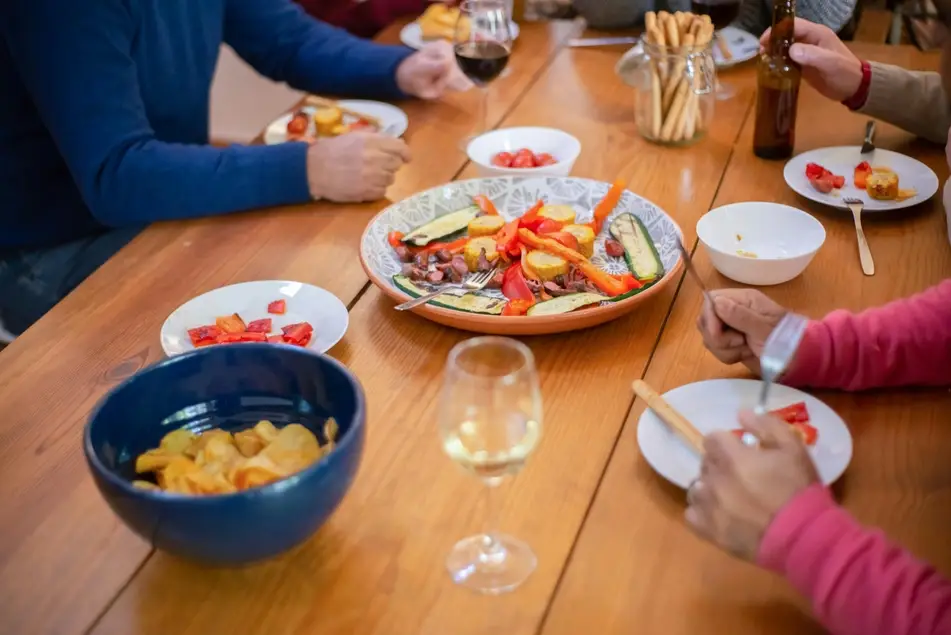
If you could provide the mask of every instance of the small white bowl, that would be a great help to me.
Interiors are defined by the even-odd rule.
[[[697,224],[697,233],[715,268],[726,277],[744,284],[760,286],[777,285],[791,280],[803,272],[826,239],[826,233],[821,223],[809,214],[793,207],[769,202],[747,202],[723,206],[712,210],[703,216]],[[752,253],[755,257],[742,255]]]
[[[568,176],[581,151],[581,143],[576,137],[557,129],[541,127],[518,127],[494,130],[478,136],[468,144],[467,153],[470,160],[478,166],[479,177],[506,176]],[[534,168],[507,168],[494,166],[491,162],[493,156],[502,151],[515,152],[523,148],[531,149],[534,153],[549,153],[559,162],[552,165]]]

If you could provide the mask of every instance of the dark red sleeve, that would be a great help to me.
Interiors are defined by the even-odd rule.
[[[312,16],[320,20],[345,29],[358,36],[370,38],[399,18],[420,15],[430,3],[426,0],[367,0],[360,2],[353,0],[297,0],[300,5]]]

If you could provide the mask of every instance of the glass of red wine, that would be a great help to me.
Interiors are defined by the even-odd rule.
[[[480,90],[480,128],[473,137],[488,131],[488,85],[500,76],[507,65],[511,53],[512,41],[510,26],[510,17],[506,8],[507,4],[505,0],[466,0],[460,4],[460,14],[454,34],[454,51],[457,62],[461,70]]]
[[[728,46],[720,31],[730,25],[739,15],[741,0],[691,0],[692,12],[699,15],[708,15],[717,31],[713,45],[723,52]],[[732,85],[718,81],[717,85],[716,96],[718,100],[727,100],[735,96],[736,90]]]

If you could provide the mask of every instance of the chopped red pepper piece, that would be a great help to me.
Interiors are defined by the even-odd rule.
[[[539,225],[549,219],[540,216],[540,213],[545,204],[543,200],[539,200],[522,216],[518,220],[518,224],[519,228],[529,229],[531,231],[536,232]]]
[[[267,341],[270,343],[284,343],[284,339],[282,335],[276,334],[267,336]]]
[[[579,249],[579,244],[577,238],[573,234],[566,232],[555,232],[547,235],[546,237],[559,243],[572,250],[577,252]]]
[[[854,185],[861,190],[866,190],[867,177],[871,175],[873,171],[871,165],[866,161],[864,161],[857,165],[854,171]]]
[[[201,347],[216,343],[216,339],[221,333],[221,329],[215,325],[208,325],[194,328],[187,331],[192,343],[196,347]]]
[[[631,273],[614,276],[625,285],[626,292],[636,290],[642,288],[643,284]]]
[[[472,198],[475,203],[485,214],[490,215],[497,216],[500,214],[491,200],[486,195],[478,195]]]
[[[520,262],[516,262],[507,268],[503,274],[502,289],[503,295],[510,300],[522,300],[534,302],[535,298],[534,294],[528,285]]]
[[[800,402],[772,411],[769,414],[782,420],[788,423],[809,422],[810,418],[804,402]]]
[[[518,299],[514,299],[507,302],[501,314],[503,316],[524,316],[534,303],[533,301]]]
[[[538,223],[534,232],[540,235],[549,234],[561,231],[564,226],[564,224],[558,221],[551,219],[544,219],[539,223]]]
[[[505,224],[496,236],[497,248],[498,253],[504,256],[514,255],[519,252],[518,245],[518,237],[517,233],[519,225],[519,220],[517,219]]]
[[[247,332],[254,332],[269,333],[272,329],[272,318],[263,318],[265,319],[252,320],[247,326]]]
[[[267,311],[268,313],[273,314],[282,315],[286,313],[286,300],[282,299],[271,302],[268,304]]]
[[[390,231],[387,236],[387,240],[390,246],[394,248],[402,244],[402,242],[404,235],[402,232],[396,231]]]
[[[220,344],[228,343],[247,342],[267,342],[267,334],[258,332],[254,333],[249,332],[231,333],[226,332],[219,335],[216,341]]]
[[[307,321],[295,324],[289,325],[282,328],[283,335],[285,342],[302,346],[305,346],[309,341],[314,329]]]
[[[625,188],[625,183],[619,179],[613,183],[605,196],[594,208],[594,218],[591,225],[594,230],[595,234],[600,233],[602,226],[608,217],[618,204]]]
[[[245,332],[247,328],[246,324],[238,314],[236,312],[230,316],[224,316],[216,318],[216,324],[225,334],[241,333]]]

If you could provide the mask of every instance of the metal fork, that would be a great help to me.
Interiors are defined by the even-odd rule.
[[[395,309],[399,311],[404,311],[412,309],[427,303],[433,299],[441,295],[450,291],[461,290],[468,292],[482,290],[495,275],[498,270],[498,266],[486,272],[475,272],[469,275],[463,283],[459,284],[448,285],[420,297],[396,306]]]
[[[762,382],[758,402],[754,409],[754,414],[763,415],[768,412],[767,406],[769,393],[772,384],[776,381],[792,360],[800,344],[808,322],[807,318],[791,312],[787,312],[767,338],[760,360]],[[747,432],[741,438],[746,445],[756,445],[758,441],[755,436]]]
[[[844,198],[843,201],[852,213],[856,231],[857,237],[860,260],[863,272],[866,276],[871,276],[875,274],[875,268],[873,259],[871,253],[861,222],[861,215],[864,208],[864,202],[855,198]]]

